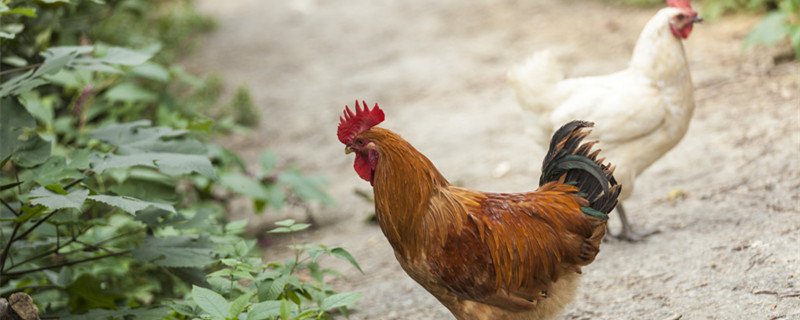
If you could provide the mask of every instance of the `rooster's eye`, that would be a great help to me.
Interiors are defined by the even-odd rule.
[[[678,20],[683,20],[685,19],[685,15],[683,14],[678,14],[677,17]]]
[[[356,139],[356,144],[360,146],[362,146],[364,143],[364,141],[360,139],[358,139],[357,141]]]

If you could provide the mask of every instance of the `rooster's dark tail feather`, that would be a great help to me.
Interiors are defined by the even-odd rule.
[[[607,214],[616,206],[621,187],[613,177],[614,168],[607,164],[602,163],[604,159],[597,159],[600,150],[591,151],[596,141],[582,143],[583,139],[591,132],[588,128],[592,127],[594,123],[576,120],[568,123],[556,131],[552,138],[548,152],[543,162],[542,173],[540,180],[540,185],[555,181],[577,186],[582,196],[589,201],[590,205],[583,208],[583,212],[588,215],[603,219],[608,219]]]

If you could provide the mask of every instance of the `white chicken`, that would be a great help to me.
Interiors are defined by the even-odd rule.
[[[689,36],[694,23],[702,20],[690,5],[689,0],[667,0],[668,7],[661,9],[645,26],[638,39],[628,68],[610,75],[564,79],[564,75],[548,51],[536,53],[525,62],[509,71],[508,78],[515,90],[517,98],[526,116],[531,122],[527,129],[539,145],[546,147],[550,137],[560,124],[577,119],[595,122],[596,126],[590,137],[600,141],[599,146],[608,160],[616,165],[615,177],[623,187],[619,199],[624,200],[632,194],[635,178],[654,162],[675,146],[685,135],[695,107],[692,82],[682,41]],[[617,208],[622,224],[622,230],[615,237],[631,241],[639,240],[653,232],[640,234],[633,231],[620,204]]]

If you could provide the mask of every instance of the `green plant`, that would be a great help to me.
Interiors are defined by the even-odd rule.
[[[242,236],[246,221],[225,222],[227,200],[241,196],[252,200],[259,209],[278,208],[286,203],[333,202],[322,190],[323,179],[278,166],[277,156],[268,151],[263,152],[260,172],[252,173],[236,153],[207,141],[220,129],[236,128],[216,126],[195,108],[218,98],[204,88],[221,86],[218,81],[205,82],[160,58],[166,49],[144,29],[121,34],[144,45],[132,50],[127,42],[111,45],[92,38],[112,27],[102,23],[124,11],[125,20],[137,18],[127,12],[135,4],[174,5],[177,1],[162,2],[138,0],[98,1],[61,0],[57,1],[1,1],[3,69],[0,73],[0,230],[0,297],[19,291],[29,293],[44,314],[68,318],[186,318],[167,304],[174,298],[190,296],[197,288],[210,288],[231,297],[233,285],[222,291],[220,270],[242,270],[244,262],[258,272],[271,268],[252,255],[256,241]],[[78,17],[81,23],[58,27],[63,21]],[[327,309],[316,312],[317,317],[327,317]],[[163,10],[159,5],[141,10]]]
[[[785,39],[789,39],[794,51],[796,60],[800,61],[800,0],[782,0],[778,2],[778,8],[767,13],[761,21],[747,36],[743,44],[745,48],[758,44],[767,46],[771,46]]]
[[[208,275],[207,279],[212,289],[194,286],[191,293],[191,299],[176,302],[172,307],[180,315],[197,318],[224,319],[329,319],[328,310],[337,309],[347,316],[347,308],[358,300],[362,294],[352,292],[336,293],[324,281],[324,275],[342,276],[337,271],[321,267],[318,261],[322,255],[330,255],[347,261],[361,271],[355,259],[344,249],[339,247],[331,248],[318,244],[290,245],[295,256],[284,263],[273,262],[263,265],[260,259],[246,256],[249,245],[240,241],[233,247],[220,249],[234,253],[229,258],[219,261],[227,267]],[[277,222],[278,227],[269,232],[275,233],[292,233],[308,228],[310,224],[297,224],[292,219]]]

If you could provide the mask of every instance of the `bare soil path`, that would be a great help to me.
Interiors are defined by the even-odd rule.
[[[328,191],[338,204],[314,211],[320,226],[299,240],[347,247],[361,264],[365,274],[330,259],[348,278],[334,283],[337,289],[364,292],[351,319],[452,319],[447,310],[403,273],[378,227],[361,222],[373,209],[352,191],[370,187],[352,171],[352,157],[346,156],[334,133],[341,109],[356,99],[380,103],[387,114],[383,127],[396,131],[427,155],[450,180],[477,190],[517,192],[534,189],[541,157],[525,134],[520,112],[504,72],[536,50],[552,48],[571,76],[609,73],[625,67],[640,30],[658,8],[629,8],[596,1],[533,0],[529,1],[251,0],[221,1],[199,0],[200,8],[218,20],[221,26],[186,64],[193,72],[222,74],[230,84],[247,83],[264,115],[261,127],[247,136],[230,137],[229,145],[242,151],[253,164],[261,150],[269,148],[304,171],[323,174],[331,181]],[[729,16],[699,25],[685,44],[696,89],[697,110],[685,140],[638,179],[636,193],[625,203],[635,227],[663,230],[643,243],[606,242],[595,263],[585,268],[580,294],[558,319],[800,319],[800,63],[773,64],[771,50],[741,51],[741,41],[759,17]],[[269,212],[252,220],[271,221],[301,214],[291,211]],[[684,195],[671,200],[671,190],[681,190]],[[268,254],[283,254],[277,245]],[[509,169],[503,174],[495,174],[503,165]]]

